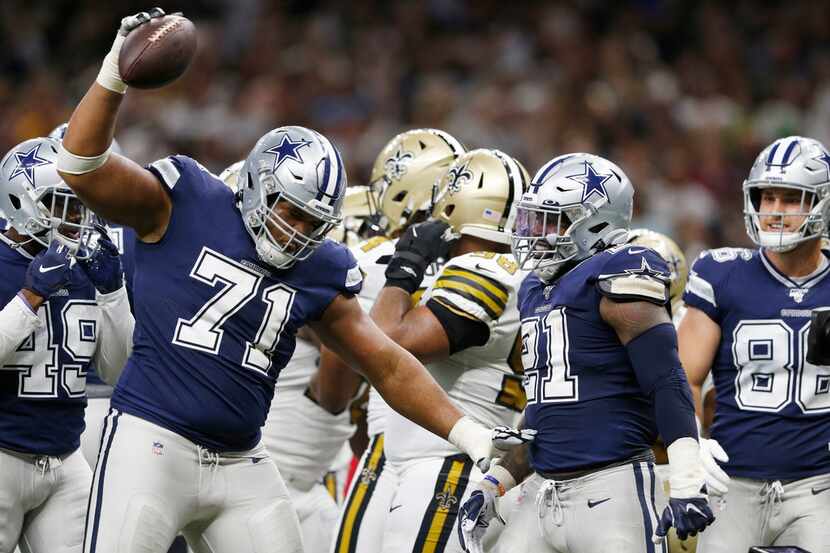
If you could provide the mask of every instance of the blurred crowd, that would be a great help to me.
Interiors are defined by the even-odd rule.
[[[197,58],[184,77],[170,87],[154,91],[130,91],[116,135],[127,154],[142,164],[171,153],[186,153],[216,172],[244,156],[262,132],[283,124],[305,124],[331,137],[344,153],[351,184],[365,183],[375,156],[385,142],[402,129],[423,126],[445,129],[471,147],[497,147],[521,160],[531,174],[550,157],[570,151],[589,151],[610,157],[626,171],[637,189],[635,224],[671,234],[692,256],[703,247],[747,244],[743,226],[741,184],[758,152],[771,140],[787,134],[804,134],[830,144],[830,28],[826,4],[809,1],[770,2],[602,1],[543,2],[482,0],[360,1],[186,0],[160,3],[168,12],[181,10],[197,24],[200,44]],[[7,0],[1,5],[3,55],[0,59],[0,140],[4,151],[23,139],[45,133],[67,118],[95,75],[121,17],[151,6],[130,0],[115,4],[94,0]]]

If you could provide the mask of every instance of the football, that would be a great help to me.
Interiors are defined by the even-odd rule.
[[[158,88],[172,82],[183,74],[192,60],[197,44],[195,25],[188,19],[180,15],[167,15],[162,17],[155,18],[132,31],[127,37],[121,49],[118,62],[121,78],[127,85],[142,89]]]

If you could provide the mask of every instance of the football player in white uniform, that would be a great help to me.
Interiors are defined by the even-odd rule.
[[[698,541],[699,553],[723,553],[746,550],[751,546],[797,545],[814,553],[830,552],[830,401],[830,368],[809,362],[807,342],[812,308],[830,305],[830,252],[822,248],[822,236],[827,232],[830,203],[830,152],[819,142],[809,138],[791,136],[774,141],[758,155],[743,185],[745,222],[749,236],[759,249],[723,248],[703,252],[693,265],[684,297],[688,310],[679,328],[680,354],[695,396],[697,411],[701,413],[701,387],[708,373],[712,372],[716,396],[715,413],[710,439],[700,441],[709,490],[724,497],[713,503],[717,521]]]
[[[398,236],[414,222],[424,220],[428,215],[434,182],[446,173],[452,163],[465,150],[460,142],[445,132],[433,129],[416,129],[399,134],[387,143],[376,158],[371,175],[371,187],[379,193],[378,210],[374,225],[380,233],[351,249],[364,274],[364,285],[357,297],[365,310],[370,310],[385,282],[384,273],[395,251]],[[397,481],[394,469],[385,462],[384,447],[385,420],[392,410],[373,388],[370,392],[367,417],[369,444],[362,456],[347,494],[332,547],[333,553],[369,553],[379,550],[383,527]],[[316,380],[316,393],[320,403],[333,412],[343,411],[361,381],[360,377],[325,349],[321,357],[320,376]],[[416,303],[419,295],[435,275],[428,269],[428,274],[412,298]]]
[[[512,425],[525,404],[520,367],[511,367],[509,361],[519,326],[516,293],[524,275],[509,252],[509,236],[506,227],[513,201],[521,196],[529,180],[526,171],[516,160],[498,150],[478,149],[462,154],[436,185],[431,221],[408,228],[398,243],[386,272],[386,284],[372,310],[372,316],[388,335],[419,358],[462,411],[489,426]],[[387,463],[394,467],[399,477],[385,525],[381,551],[388,553],[403,551],[442,553],[461,550],[453,529],[460,506],[482,474],[456,447],[393,412],[387,415],[384,447]],[[418,285],[427,263],[441,255],[449,258],[433,283],[425,292],[415,307],[409,297]],[[439,247],[449,236],[457,238],[444,254]]]
[[[131,349],[133,324],[116,246],[103,234],[95,251],[80,251],[91,234],[91,215],[56,173],[58,141],[38,137],[15,146],[0,162],[0,207],[5,211],[10,227],[0,238],[0,343],[0,552],[9,553],[19,543],[23,551],[34,553],[79,553],[82,547],[84,520],[92,474],[80,450],[80,438],[84,425],[86,371],[94,364],[103,378],[112,383],[117,379]]]

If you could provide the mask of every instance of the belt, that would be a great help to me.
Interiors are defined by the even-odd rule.
[[[634,456],[626,459],[589,467],[581,470],[562,472],[552,472],[536,471],[539,475],[548,480],[562,481],[563,480],[570,480],[583,477],[598,472],[611,468],[639,462],[655,462],[655,457],[653,451],[649,448]]]

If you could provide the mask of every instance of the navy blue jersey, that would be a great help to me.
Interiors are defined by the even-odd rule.
[[[652,401],[642,393],[626,351],[613,329],[600,317],[599,306],[602,295],[598,285],[615,280],[620,300],[641,299],[662,303],[666,302],[665,277],[670,273],[665,261],[652,250],[642,247],[624,246],[599,253],[584,261],[550,284],[545,284],[534,273],[525,280],[519,292],[519,307],[521,316],[522,354],[528,403],[525,411],[527,427],[540,431],[530,449],[531,466],[534,470],[546,472],[565,472],[588,469],[628,458],[641,453],[654,443],[657,433]],[[657,289],[654,297],[636,297],[642,282]]]
[[[178,155],[155,163],[150,167],[167,187],[174,207],[165,236],[155,245],[136,241],[134,287],[136,323],[133,352],[112,396],[112,406],[172,430],[207,448],[221,451],[246,450],[256,446],[273,396],[275,379],[294,351],[296,331],[308,321],[318,320],[337,294],[355,294],[360,290],[362,276],[355,260],[344,246],[326,240],[311,257],[283,271],[276,271],[258,257],[234,201],[233,193],[217,178],[192,159]]]
[[[815,366],[806,361],[806,348],[811,312],[814,307],[830,305],[830,266],[799,285],[776,270],[761,251],[732,248],[704,251],[693,265],[684,298],[687,305],[704,311],[721,329],[721,340],[711,369],[716,391],[716,412],[711,434],[731,457],[724,469],[732,476],[769,480],[798,479],[830,472],[830,367]]]
[[[78,449],[80,436],[84,428],[84,409],[86,405],[85,378],[88,368],[97,348],[99,309],[95,301],[95,290],[79,267],[74,265],[69,285],[48,299],[38,310],[42,325],[6,359],[0,361],[0,447],[16,451],[47,455],[63,455]],[[0,241],[0,305],[4,306],[11,301],[23,286],[25,274],[31,258],[19,249],[13,249],[4,241]]]

